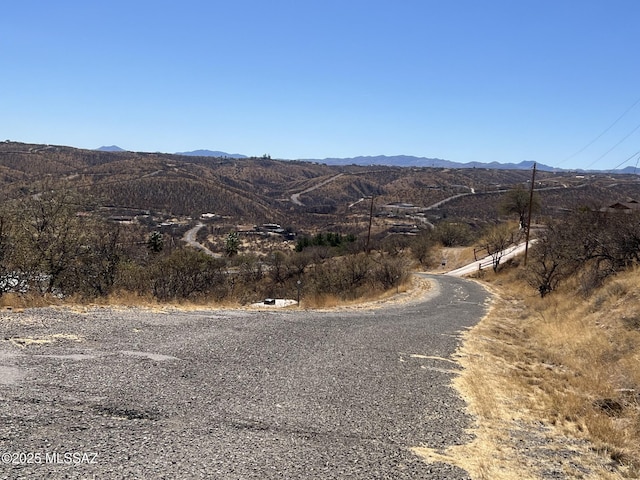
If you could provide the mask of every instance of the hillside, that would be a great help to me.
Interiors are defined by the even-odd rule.
[[[121,151],[82,150],[71,147],[2,142],[0,146],[0,183],[3,199],[17,198],[29,192],[36,193],[46,184],[62,182],[66,186],[91,195],[96,206],[111,209],[128,209],[152,211],[168,216],[197,217],[204,213],[214,213],[237,222],[272,222],[300,227],[356,224],[369,213],[364,197],[375,196],[375,215],[390,215],[385,205],[402,203],[412,205],[411,213],[422,213],[429,222],[435,223],[443,219],[466,221],[478,225],[495,220],[501,195],[516,184],[526,184],[530,181],[531,171],[518,169],[402,167],[345,165],[340,166],[300,161],[273,160],[268,158],[230,158]],[[640,184],[637,176],[604,174],[578,175],[566,172],[539,171],[536,178],[536,188],[543,202],[542,215],[553,215],[561,211],[582,206],[598,208],[620,201],[640,198]],[[437,202],[455,197],[437,208],[428,208]],[[290,197],[299,194],[295,203]]]
[[[410,272],[420,268],[438,271],[493,247],[491,234],[482,228],[497,223],[504,194],[516,185],[529,185],[531,171],[515,170],[338,166],[261,158],[236,159],[150,153],[91,151],[67,147],[0,142],[1,207],[21,199],[0,214],[0,305],[16,306],[68,301],[155,305],[159,302],[246,305],[265,298],[289,298],[302,292],[306,309],[398,294],[409,285]],[[639,339],[637,266],[640,231],[638,217],[624,214],[601,215],[599,208],[640,197],[640,183],[636,176],[539,172],[535,184],[543,208],[533,221],[543,223],[525,266],[518,258],[503,268],[476,273],[497,294],[487,316],[469,335],[460,359],[466,370],[456,383],[478,420],[472,443],[443,451],[413,449],[427,460],[455,464],[478,474],[478,478],[506,478],[496,466],[511,465],[511,471],[532,472],[527,478],[548,478],[540,469],[550,464],[584,479],[587,471],[597,472],[588,478],[619,478],[617,471],[636,479],[640,472],[637,346]],[[448,250],[439,231],[475,229],[476,235]],[[177,248],[187,229],[217,255],[208,255],[192,248]],[[277,223],[293,228],[298,238],[273,233],[251,227],[255,223]],[[427,230],[434,223],[431,235],[416,234],[415,223]],[[206,224],[190,229],[207,211]],[[500,227],[517,230],[517,222],[505,222]],[[372,225],[373,248],[369,249],[368,225]],[[85,195],[67,195],[70,188]]]

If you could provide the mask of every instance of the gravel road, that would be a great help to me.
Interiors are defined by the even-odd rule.
[[[203,310],[195,311],[94,308],[82,310],[43,308],[0,313],[0,478],[9,479],[189,479],[193,478],[254,479],[466,479],[467,473],[448,464],[425,464],[408,450],[419,445],[437,448],[469,441],[464,431],[471,421],[463,412],[464,405],[449,384],[458,367],[451,357],[460,343],[459,333],[479,320],[486,311],[487,293],[476,283],[452,277],[434,276],[431,292],[420,301],[377,308],[323,311],[286,310]]]

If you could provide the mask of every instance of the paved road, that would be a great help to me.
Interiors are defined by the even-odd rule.
[[[446,273],[446,275],[458,277],[462,277],[468,275],[477,273],[479,270],[492,269],[494,260],[492,256],[488,255],[479,260]],[[501,264],[515,257],[516,256],[524,253],[526,248],[526,242],[523,242],[503,250],[498,263]],[[529,241],[529,248],[537,241],[533,239]]]
[[[464,404],[448,385],[457,366],[450,358],[460,343],[459,333],[477,321],[486,311],[487,294],[480,285],[457,278],[437,276],[430,297],[424,301],[369,310],[316,311],[176,311],[158,312],[133,309],[91,309],[82,312],[49,308],[0,313],[0,451],[4,460],[37,462],[26,465],[0,464],[0,478],[188,479],[193,478],[240,479],[466,479],[467,473],[449,465],[423,463],[408,450],[414,446],[441,447],[470,440],[464,432],[470,421],[463,413]]]

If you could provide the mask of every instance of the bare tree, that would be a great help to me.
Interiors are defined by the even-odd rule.
[[[0,296],[4,293],[11,290],[14,286],[15,275],[12,275],[11,270],[11,254],[12,250],[11,241],[11,237],[9,233],[9,228],[10,226],[8,218],[0,213]]]
[[[495,273],[496,272],[505,253],[505,250],[514,244],[515,238],[515,233],[508,224],[499,224],[492,228],[486,237],[485,246],[487,252],[492,258],[492,267]]]
[[[20,202],[17,218],[17,230],[21,270],[29,273],[31,284],[38,284],[44,293],[51,293],[57,288],[65,289],[61,282],[66,272],[71,269],[75,261],[85,253],[90,242],[88,238],[91,231],[86,225],[86,217],[81,216],[78,198],[66,189],[50,190],[30,196]]]
[[[571,224],[556,222],[548,225],[546,229],[541,234],[532,248],[530,260],[527,266],[527,282],[539,291],[541,298],[555,290],[560,282],[575,272],[581,263],[581,245],[576,240],[575,232]]]

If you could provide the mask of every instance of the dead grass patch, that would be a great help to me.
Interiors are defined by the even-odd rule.
[[[426,279],[415,276],[411,276],[409,280],[395,288],[393,288],[381,293],[372,292],[371,294],[362,296],[356,299],[350,300],[345,300],[333,295],[328,294],[320,295],[310,295],[304,296],[301,300],[301,307],[312,309],[329,309],[344,308],[348,309],[355,308],[375,308],[394,303],[400,303],[418,300],[428,294],[431,289],[431,282]]]
[[[474,247],[442,247],[439,251],[439,253],[433,255],[435,261],[437,265],[435,272],[446,271],[450,271],[469,264],[475,262],[474,253]],[[478,252],[479,258],[487,255],[486,252]],[[446,266],[442,267],[442,262],[446,262]]]
[[[16,310],[34,307],[42,307],[54,305],[58,305],[62,303],[60,299],[51,295],[22,294],[10,293],[5,293],[0,296],[0,307],[9,310]]]
[[[551,478],[553,472],[566,478],[601,479],[640,478],[640,332],[633,327],[639,308],[640,271],[631,271],[617,276],[588,298],[576,295],[572,286],[541,299],[520,280],[518,269],[484,277],[495,297],[487,317],[466,334],[464,344],[459,353],[463,373],[454,379],[454,386],[466,400],[476,422],[472,432],[476,438],[470,444],[452,447],[441,453],[420,448],[415,451],[428,461],[445,461],[468,470],[474,479]]]

